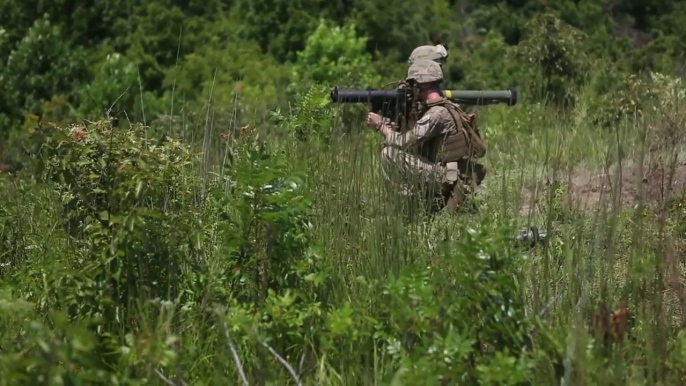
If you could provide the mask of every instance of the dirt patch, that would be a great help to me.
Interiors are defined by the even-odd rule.
[[[593,171],[580,169],[565,173],[560,173],[555,180],[563,186],[567,187],[571,195],[574,207],[584,211],[597,209],[601,204],[611,207],[615,201],[623,207],[634,207],[640,202],[652,208],[657,208],[666,200],[686,193],[686,162],[680,162],[676,166],[653,164],[641,170],[641,166],[625,162],[621,164],[615,164],[607,170],[597,170]],[[546,197],[545,190],[552,186],[551,179],[546,179],[534,187],[525,188],[523,198],[521,214],[528,215],[531,210],[532,197],[537,196],[536,204]]]

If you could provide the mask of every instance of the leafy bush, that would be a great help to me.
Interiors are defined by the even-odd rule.
[[[358,37],[354,25],[347,25],[343,27],[336,26],[322,18],[317,28],[308,38],[304,50],[298,52],[298,59],[293,70],[293,82],[297,85],[307,81],[326,84],[344,84],[350,88],[360,87],[365,88],[375,86],[380,81],[380,77],[375,73],[371,55],[366,52],[366,45],[367,39]]]
[[[683,196],[666,197],[667,163],[682,182],[683,82],[674,68],[683,52],[683,6],[673,1],[621,3],[609,10],[603,1],[433,2],[404,1],[389,8],[387,2],[180,1],[50,2],[33,1],[0,3],[0,84],[6,92],[0,106],[2,162],[0,166],[0,377],[1,384],[69,383],[74,384],[552,384],[684,384],[684,267],[677,257],[685,249]],[[378,133],[360,130],[365,104],[348,109],[328,104],[328,91],[334,83],[363,89],[403,77],[411,49],[440,40],[450,44],[445,86],[455,88],[520,87],[519,106],[476,107],[489,148],[487,177],[477,196],[478,211],[456,218],[446,214],[402,216],[411,204],[385,192],[379,168]],[[547,228],[548,243],[526,251],[512,238],[513,225],[524,222]],[[610,163],[619,158],[648,159],[646,170]],[[19,153],[25,168],[7,167]],[[120,118],[111,122],[102,116],[117,101],[109,115]]]
[[[530,85],[535,88],[529,89],[530,93],[544,100],[549,100],[559,105],[567,105],[575,102],[573,97],[581,85],[586,81],[585,76],[588,69],[589,62],[583,46],[583,39],[585,35],[580,31],[566,24],[550,13],[542,13],[535,16],[527,25],[527,34],[524,40],[517,46],[516,52],[529,66]]]
[[[86,80],[83,74],[87,74],[85,67],[85,53],[81,48],[70,45],[63,35],[62,26],[53,24],[50,19],[49,15],[45,15],[40,19],[36,20],[23,38],[12,50],[6,58],[6,62],[0,67],[0,87],[3,91],[3,97],[0,103],[0,124],[4,129],[1,135],[4,139],[8,136],[12,121],[22,117],[25,112],[40,113],[41,102],[55,95],[65,93],[79,86],[82,81]]]

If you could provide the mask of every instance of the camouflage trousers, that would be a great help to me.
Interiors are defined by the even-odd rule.
[[[470,182],[478,186],[485,176],[485,166],[468,161],[448,163],[444,165],[436,164],[425,158],[402,150],[396,147],[384,146],[381,151],[382,171],[386,181],[394,191],[403,196],[415,196],[422,193],[429,198],[442,197],[446,202],[447,209],[456,209],[464,200],[466,192],[465,184]],[[473,174],[477,178],[471,178]]]

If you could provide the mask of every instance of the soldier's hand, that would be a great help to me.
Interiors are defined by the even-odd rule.
[[[382,117],[378,114],[371,112],[369,112],[367,116],[367,124],[373,127],[377,128],[378,126],[382,124]]]

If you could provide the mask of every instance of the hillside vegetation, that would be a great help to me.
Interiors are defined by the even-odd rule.
[[[0,385],[112,385],[412,385],[681,384],[686,381],[686,202],[685,103],[686,3],[677,0],[431,1],[206,0],[10,1],[0,2],[0,379]],[[379,165],[379,135],[363,125],[367,105],[330,105],[329,88],[378,88],[404,76],[412,48],[441,40],[451,48],[443,87],[457,89],[519,89],[518,105],[473,107],[489,148],[486,180],[464,214],[434,214],[384,188]],[[518,230],[534,225],[547,230],[547,241],[532,248],[514,241]]]

